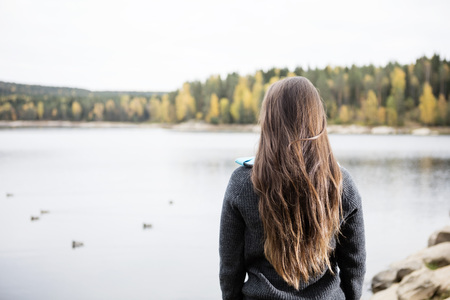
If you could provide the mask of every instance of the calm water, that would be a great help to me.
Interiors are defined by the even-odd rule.
[[[154,129],[117,129],[0,129],[0,299],[219,299],[218,268],[218,232],[222,198],[230,175],[237,166],[233,161],[236,157],[254,155],[258,136],[252,133],[186,133]],[[340,163],[350,171],[362,194],[366,225],[368,260],[366,290],[372,276],[390,263],[426,246],[428,236],[435,230],[449,223],[450,200],[450,137],[331,135],[331,142]],[[72,249],[72,240],[84,242],[84,247]],[[143,222],[153,224],[151,229],[143,229]],[[31,221],[30,216],[40,216],[39,221]],[[40,210],[50,210],[48,214],[40,214]]]

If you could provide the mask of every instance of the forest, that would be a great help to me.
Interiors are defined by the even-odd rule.
[[[402,126],[420,125],[433,126],[450,126],[450,63],[436,54],[430,58],[424,57],[418,58],[415,63],[404,65],[392,62],[384,66],[328,66],[324,68],[274,68],[267,70],[258,70],[254,74],[244,75],[232,72],[223,78],[218,75],[212,75],[203,82],[199,81],[185,82],[178,90],[169,92],[99,92],[80,89],[39,86],[4,82],[0,82],[0,120],[48,120],[177,123],[193,120],[204,121],[213,124],[251,124],[257,122],[264,93],[273,82],[289,76],[303,76],[309,79],[318,89],[325,105],[329,124],[346,124]]]

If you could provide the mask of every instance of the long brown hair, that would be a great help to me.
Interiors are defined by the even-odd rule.
[[[330,257],[332,239],[339,231],[341,208],[341,174],[339,166],[333,155],[326,131],[326,116],[319,93],[309,80],[303,77],[291,77],[276,82],[269,87],[264,99],[260,117],[261,135],[252,173],[253,186],[260,198],[259,210],[264,230],[264,252],[266,257],[280,276],[290,285],[298,290],[301,280],[305,282],[331,268]]]

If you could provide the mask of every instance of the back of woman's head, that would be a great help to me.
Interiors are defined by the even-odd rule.
[[[332,240],[339,230],[341,203],[341,175],[339,167],[332,153],[326,131],[326,116],[319,93],[309,80],[303,77],[291,77],[276,82],[269,87],[263,102],[260,119],[261,127],[261,136],[252,173],[252,181],[256,191],[260,197],[259,209],[265,233],[264,249],[266,257],[281,277],[290,285],[298,290],[300,281],[306,281],[324,272],[327,267],[331,270],[330,255]]]

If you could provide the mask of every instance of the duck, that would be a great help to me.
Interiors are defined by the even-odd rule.
[[[150,228],[148,229],[152,228],[152,224],[149,224],[143,223],[143,229],[145,229]]]
[[[11,197],[14,195],[11,193],[6,193],[6,197]]]
[[[173,203],[173,200],[169,200],[169,205],[173,205],[174,201]]]
[[[50,212],[47,210],[41,210],[40,213],[43,214],[47,214]]]
[[[74,248],[84,246],[84,244],[82,242],[72,241],[72,248]]]
[[[38,216],[31,216],[31,221],[35,221],[40,219],[39,218]]]

